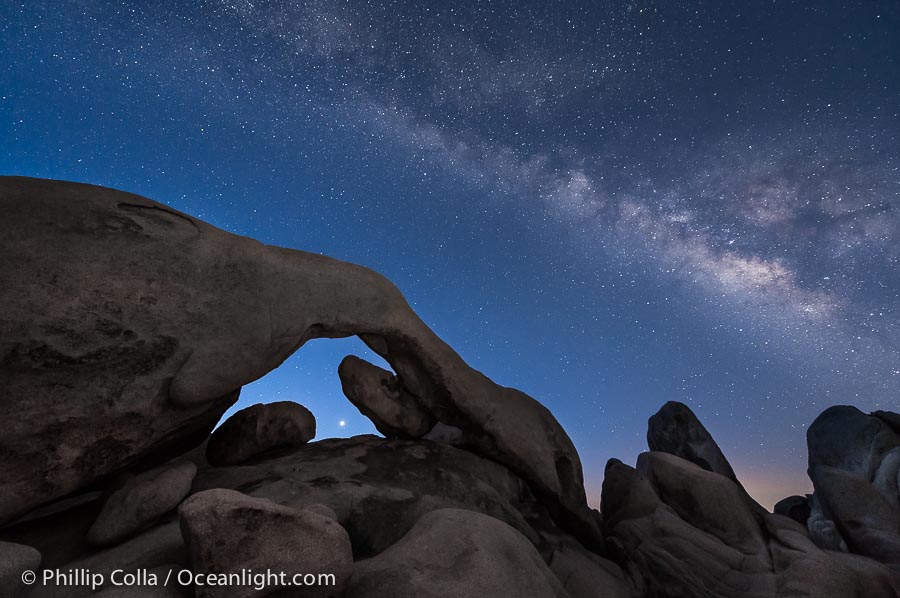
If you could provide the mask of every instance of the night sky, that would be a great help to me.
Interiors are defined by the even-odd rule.
[[[554,2],[158,1],[6,0],[0,6],[0,173],[90,182],[143,194],[236,233],[369,266],[395,281],[424,320],[469,362],[501,384],[521,388],[548,406],[571,435],[582,457],[590,500],[596,506],[604,463],[612,456],[631,463],[645,447],[646,420],[667,400],[684,401],[705,422],[753,495],[769,506],[784,495],[807,491],[805,429],[827,405],[852,403],[867,411],[900,406],[900,3],[885,2]],[[368,354],[359,340],[313,341],[259,382],[245,387],[239,406],[277,400],[301,401],[318,416],[319,438],[375,431],[342,395],[335,368],[345,353]]]

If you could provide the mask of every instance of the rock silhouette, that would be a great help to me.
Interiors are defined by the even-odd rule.
[[[603,479],[602,513],[587,508],[579,457],[563,429],[543,406],[520,391],[499,386],[473,369],[421,322],[392,284],[371,270],[313,254],[261,245],[142,197],[89,185],[0,176],[0,301],[0,397],[7,422],[0,443],[0,591],[23,597],[186,598],[190,596],[247,596],[605,598],[900,598],[900,415],[884,411],[867,415],[851,407],[830,407],[807,430],[813,495],[784,499],[771,514],[751,499],[712,436],[688,406],[670,401],[648,421],[648,451],[638,456],[635,468],[610,459]],[[253,405],[212,430],[245,384],[267,373],[309,339],[357,335],[392,367],[393,373],[350,355],[338,369],[344,393],[384,434],[315,441],[315,416],[296,403]],[[89,587],[22,586],[20,569],[88,569],[107,577],[116,569],[201,574],[256,568],[335,575],[335,585],[295,590],[209,587],[121,588],[107,583],[94,595]]]

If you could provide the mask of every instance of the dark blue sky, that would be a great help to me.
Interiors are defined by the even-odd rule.
[[[805,488],[805,427],[827,405],[852,402],[865,410],[898,408],[900,393],[900,13],[897,2],[428,2],[284,1],[117,2],[73,1],[0,3],[0,173],[69,179],[116,187],[154,198],[230,231],[367,265],[392,278],[427,322],[475,366],[502,384],[519,387],[548,405],[575,440],[585,465],[589,493],[596,503],[604,462],[611,456],[631,462],[645,446],[646,419],[666,400],[686,401],[709,427],[753,493],[766,504]],[[349,340],[313,342],[264,379],[246,388],[241,403],[289,399],[308,405],[317,415],[321,437],[374,431],[341,395],[335,369],[342,355],[364,348]]]

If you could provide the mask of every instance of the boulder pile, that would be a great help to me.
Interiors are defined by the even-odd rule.
[[[811,496],[786,498],[771,514],[749,496],[713,437],[685,404],[668,403],[649,421],[648,451],[638,456],[635,468],[613,459],[606,467],[601,512],[587,506],[580,460],[568,436],[545,406],[519,391],[498,385],[469,366],[422,322],[391,283],[370,270],[317,255],[270,246],[230,234],[147,198],[91,185],[0,176],[0,305],[0,396],[5,422],[0,448],[0,595],[15,597],[177,598],[226,596],[577,598],[749,597],[900,598],[900,414],[835,407],[825,411],[809,429]],[[349,355],[337,371],[346,395],[383,435],[315,440],[315,415],[292,401],[249,406],[217,425],[244,385],[264,375],[311,338],[357,335],[390,365],[392,372]],[[21,582],[25,570],[37,572],[36,584]],[[130,572],[139,577],[129,586],[115,582]],[[65,577],[66,572],[91,572],[90,580]],[[45,571],[63,575],[45,584]]]

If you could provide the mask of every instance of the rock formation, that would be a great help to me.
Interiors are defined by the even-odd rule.
[[[490,596],[498,598],[570,598],[566,592],[527,538],[508,525],[498,520],[472,511],[452,509],[439,509],[422,516],[400,540],[373,558],[357,561],[346,598],[439,598],[471,596]]]
[[[284,401],[266,404],[256,404],[236,412],[214,431],[210,437],[206,450],[206,458],[212,465],[228,465],[240,463],[267,451],[278,448],[302,446],[315,437],[316,423],[313,414],[303,406],[293,402]]]
[[[810,505],[808,496],[791,496],[783,499],[774,505],[773,513],[784,516],[794,520],[806,527],[810,516]]]
[[[344,394],[362,413],[372,421],[378,430],[387,437],[406,438],[421,438],[437,424],[435,417],[404,389],[398,378],[389,372],[354,356],[347,356],[341,363],[338,370]]]
[[[682,403],[669,401],[658,412],[649,419],[647,437],[648,445],[651,451],[664,452],[683,458],[705,469],[727,477],[737,483],[737,478],[730,464],[711,435],[688,407]]]
[[[567,435],[546,408],[518,390],[501,387],[470,367],[420,321],[394,286],[371,270],[312,254],[269,246],[227,233],[143,197],[87,185],[0,176],[0,302],[0,383],[6,423],[0,450],[0,595],[28,598],[188,598],[192,596],[329,596],[349,598],[490,596],[524,598],[797,598],[900,598],[900,415],[885,411],[867,415],[847,407],[828,409],[808,430],[814,495],[785,500],[773,515],[751,500],[710,433],[686,406],[669,402],[649,422],[648,445],[634,468],[612,459],[603,484],[603,515],[586,506],[580,461]],[[387,361],[393,373],[352,356],[342,362],[338,372],[345,394],[385,435],[314,441],[315,417],[300,404],[251,405],[212,430],[246,383],[267,373],[310,338],[355,335]],[[335,584],[296,591],[269,583],[262,589],[211,586],[117,587],[109,582],[115,570],[216,575],[245,569],[334,574]],[[88,570],[106,579],[100,587],[20,584],[23,569]]]
[[[826,548],[848,550],[900,568],[900,434],[889,422],[896,421],[896,414],[883,412],[867,415],[851,406],[835,406],[824,411],[807,430],[809,453],[809,475],[813,482],[814,491],[809,522],[810,535],[820,545]]]
[[[650,445],[660,449],[639,455],[635,469],[613,459],[608,463],[603,486],[603,524],[610,556],[630,574],[639,596],[731,597],[748,596],[839,598],[900,596],[900,571],[863,556],[888,553],[900,555],[892,543],[900,539],[900,528],[885,534],[885,526],[867,530],[850,554],[819,548],[802,525],[788,517],[766,512],[747,496],[718,447],[690,410],[684,405],[668,403],[663,409],[664,416],[651,417]],[[848,483],[847,476],[836,478],[830,468],[821,471],[824,485],[846,500],[840,502],[848,507],[844,514],[856,522],[870,517],[883,523],[889,521],[883,512],[875,508],[872,493]],[[833,461],[873,467],[870,459],[842,452],[842,436],[815,426],[811,427],[810,455],[816,454],[817,441],[832,448]],[[679,438],[675,441],[661,441],[657,427],[666,421],[664,439]],[[718,465],[712,468],[708,454]]]
[[[0,180],[0,248],[5,258],[0,265],[0,383],[6,390],[2,405],[10,420],[0,443],[0,468],[5,474],[0,502],[0,522],[8,521],[42,504],[100,482],[121,471],[161,461],[201,442],[236,398],[241,386],[263,376],[311,338],[358,336],[391,365],[408,394],[439,421],[466,431],[478,442],[472,449],[504,464],[524,478],[550,507],[555,518],[589,542],[599,542],[599,531],[586,504],[580,460],[571,441],[547,409],[520,391],[500,386],[473,369],[419,319],[393,284],[371,270],[314,254],[266,245],[219,230],[197,219],[140,196],[90,185],[4,176]]]
[[[322,584],[303,588],[302,595],[312,598],[336,598],[342,595],[353,566],[350,541],[345,529],[332,518],[310,509],[292,509],[265,499],[253,498],[231,490],[215,489],[194,494],[180,508],[181,531],[186,543],[189,563],[195,574],[233,574],[245,569],[258,572],[274,571],[286,577],[268,583],[265,587],[237,587],[233,584],[197,588],[196,598],[248,598],[283,594],[291,585],[295,576],[324,574],[332,577]]]

